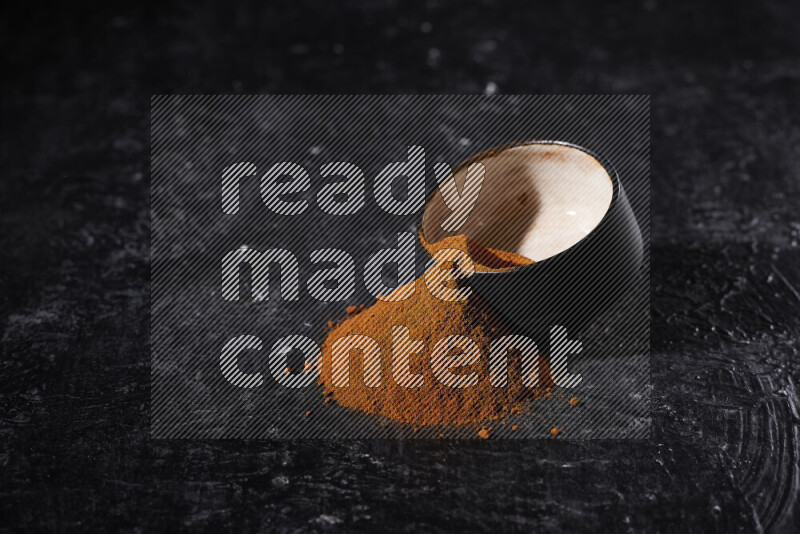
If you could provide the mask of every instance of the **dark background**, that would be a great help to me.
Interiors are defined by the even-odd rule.
[[[0,528],[11,530],[349,530],[387,530],[756,531],[792,532],[800,525],[798,506],[798,335],[800,331],[800,71],[799,4],[771,2],[682,3],[648,0],[615,5],[571,3],[430,2],[415,8],[400,2],[328,3],[161,3],[156,7],[64,4],[48,7],[19,3],[2,7],[2,182],[0,186],[0,320],[3,327],[0,394]],[[488,86],[500,93],[648,93],[652,95],[652,440],[645,442],[467,442],[361,441],[310,443],[155,441],[149,437],[149,99],[158,93],[482,93]]]

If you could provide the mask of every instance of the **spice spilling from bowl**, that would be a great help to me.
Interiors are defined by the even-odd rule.
[[[464,301],[444,301],[432,294],[423,276],[413,283],[413,293],[408,299],[397,301],[381,301],[349,317],[332,329],[322,347],[321,381],[326,391],[341,405],[401,422],[424,425],[459,424],[498,419],[524,410],[526,402],[546,395],[546,388],[553,385],[542,379],[538,388],[524,388],[519,362],[511,358],[507,387],[494,387],[489,380],[489,348],[491,341],[511,333],[494,313],[474,294]],[[462,336],[474,342],[480,356],[457,371],[462,377],[474,371],[475,384],[457,387],[443,383],[432,362],[437,342],[445,336]],[[370,385],[365,379],[365,358],[349,353],[348,386],[338,388],[334,379],[334,346],[336,341],[349,336],[367,336],[376,341],[379,349],[374,356],[379,359],[379,385]],[[507,255],[480,247],[464,238],[448,239],[447,248],[468,247],[480,258],[502,258],[488,266],[476,263],[476,270],[510,268],[510,262],[521,261],[516,266],[533,263],[526,259]],[[394,356],[400,352],[409,352],[408,364],[399,369]],[[393,325],[402,325],[408,331],[400,340]],[[539,377],[549,377],[548,369],[536,369]],[[400,288],[395,291],[407,291],[411,288]],[[542,359],[538,361],[541,368],[545,365]]]
[[[433,264],[422,277],[395,290],[392,294],[369,307],[349,306],[344,321],[329,324],[330,330],[322,347],[320,382],[328,398],[350,409],[413,425],[474,424],[497,420],[526,411],[532,400],[548,397],[556,384],[545,357],[532,359],[516,346],[508,349],[502,388],[497,386],[491,360],[493,341],[514,338],[514,333],[480,297],[473,293],[462,299],[444,299],[427,284],[431,275],[441,276],[453,292],[465,284],[457,272],[463,267],[457,260]],[[490,152],[472,158],[485,166],[486,177],[473,210],[456,231],[447,231],[443,223],[451,213],[443,195],[433,194],[426,204],[419,236],[423,246],[435,259],[450,250],[470,259],[475,273],[493,273],[522,268],[555,255],[578,243],[601,221],[611,202],[613,187],[606,169],[590,155],[574,148],[555,144],[531,144]],[[458,190],[465,191],[466,165],[462,165],[452,176]],[[488,440],[492,434],[490,427],[477,427],[478,436]],[[443,338],[457,338],[468,342],[443,342]],[[562,430],[552,427],[551,436],[557,436]]]

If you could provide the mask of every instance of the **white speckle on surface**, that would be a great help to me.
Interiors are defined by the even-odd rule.
[[[312,519],[310,522],[323,526],[330,526],[342,523],[342,519],[332,515],[322,514],[316,518]]]
[[[428,50],[427,61],[428,65],[433,67],[438,65],[441,58],[441,51],[437,48],[432,48]]]
[[[288,485],[289,481],[288,477],[284,476],[278,476],[272,479],[272,485],[276,487],[284,487]]]
[[[484,89],[484,94],[488,96],[491,96],[497,93],[498,89],[498,87],[496,83],[491,81],[488,81]]]

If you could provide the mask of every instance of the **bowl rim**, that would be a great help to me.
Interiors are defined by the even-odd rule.
[[[524,146],[539,145],[554,145],[577,149],[592,157],[603,167],[610,179],[612,186],[612,196],[605,214],[592,230],[578,241],[569,247],[545,259],[526,265],[510,269],[497,271],[477,271],[471,276],[500,275],[528,271],[559,257],[590,239],[598,230],[611,215],[613,209],[618,204],[620,193],[620,180],[617,170],[608,159],[590,149],[572,142],[552,139],[542,139],[530,138],[521,140],[513,141],[494,146],[477,153],[462,161],[453,168],[452,175],[476,161],[493,157],[504,151]],[[439,189],[438,183],[436,188],[427,196],[417,222],[418,235],[424,237],[423,221],[425,212],[429,202]],[[422,247],[430,259],[432,255],[426,247]]]

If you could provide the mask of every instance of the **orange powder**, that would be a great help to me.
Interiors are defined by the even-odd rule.
[[[474,262],[475,270],[479,272],[486,272],[503,271],[534,263],[533,260],[518,254],[484,247],[463,235],[450,236],[435,243],[429,243],[425,240],[424,235],[420,232],[419,237],[423,246],[432,255],[441,250],[448,249],[456,249],[465,252]]]
[[[530,400],[546,396],[546,389],[553,385],[549,371],[543,359],[539,360],[539,384],[536,388],[522,386],[520,356],[512,351],[508,359],[508,378],[506,387],[496,387],[489,381],[489,343],[511,333],[485,303],[474,294],[464,301],[452,302],[440,300],[429,291],[423,276],[415,281],[394,291],[393,295],[414,288],[413,296],[401,301],[377,301],[373,306],[350,313],[353,307],[347,309],[349,317],[331,329],[322,347],[321,383],[328,398],[352,409],[383,416],[396,421],[417,425],[462,424],[492,420],[523,411]],[[431,357],[435,343],[444,336],[466,336],[479,346],[481,356],[479,362],[453,371],[458,374],[478,373],[478,385],[457,388],[445,385],[438,381],[431,366]],[[363,351],[354,348],[349,355],[349,384],[344,387],[334,386],[332,373],[333,343],[349,335],[369,336],[380,346],[380,384],[373,388],[365,384]],[[465,251],[473,260],[476,271],[506,270],[534,262],[520,255],[485,248],[463,236],[454,236],[430,245],[420,235],[423,245],[432,253],[447,248]],[[406,326],[412,340],[424,342],[424,349],[408,359],[411,374],[422,376],[423,382],[419,387],[409,388],[398,384],[393,376],[392,326]]]

